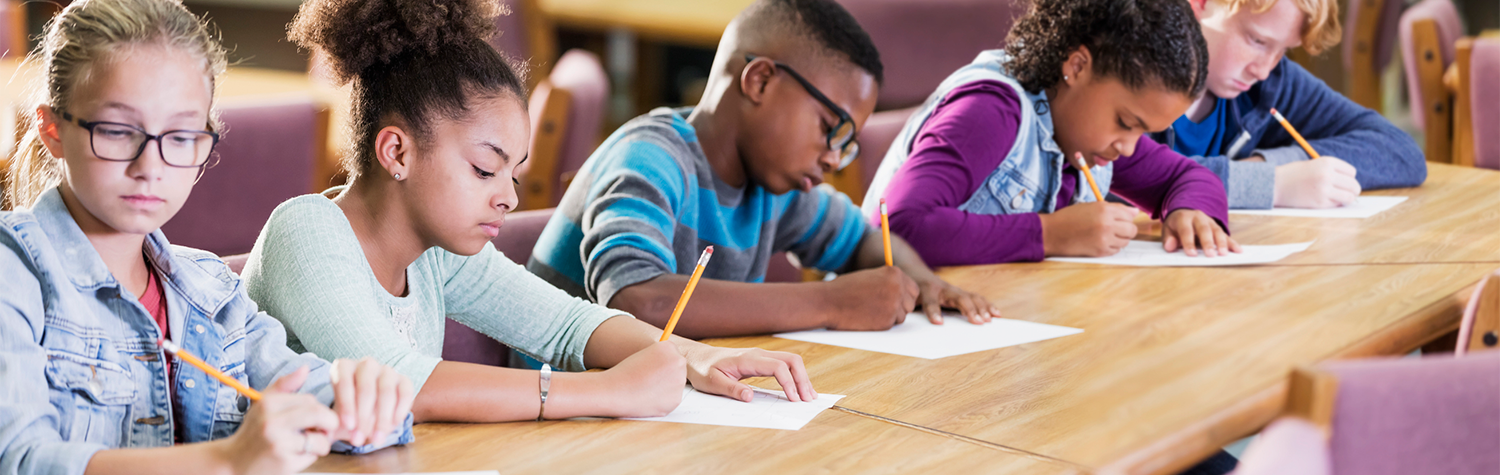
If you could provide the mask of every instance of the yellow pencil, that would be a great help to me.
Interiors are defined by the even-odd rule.
[[[1100,190],[1097,185],[1090,168],[1081,153],[1075,153],[1075,157],[1077,161],[1076,165],[1080,171],[1081,170],[1098,202],[1105,202],[1104,198]]]
[[[696,286],[710,258],[713,251],[713,246],[708,246],[702,253],[694,271],[669,320],[659,341],[667,341],[671,335],[674,328],[682,314],[688,301]]]
[[[212,377],[235,389],[252,401],[258,401],[262,398],[261,393],[232,378],[206,363],[169,340],[159,338],[157,342],[160,347]]]
[[[883,240],[885,262],[887,266],[893,266],[893,261],[892,254],[888,215],[886,201],[882,198],[880,202],[881,224]]]
[[[1270,111],[1274,118],[1280,122],[1280,123],[1313,160],[1321,157],[1311,146],[1279,112],[1273,108]]]

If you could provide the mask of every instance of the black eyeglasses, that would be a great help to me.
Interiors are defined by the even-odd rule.
[[[127,162],[136,160],[142,153],[149,142],[156,141],[160,156],[167,165],[182,168],[203,167],[220,138],[216,132],[200,130],[169,130],[153,136],[137,126],[113,122],[89,121],[74,118],[70,113],[53,108],[54,112],[62,116],[64,120],[76,124],[89,131],[91,148],[95,156],[105,161]]]
[[[857,156],[859,151],[859,146],[855,139],[855,125],[851,117],[847,112],[832,101],[812,84],[788,65],[772,60],[772,64],[779,69],[784,70],[803,87],[810,95],[832,111],[839,118],[839,122],[831,129],[826,138],[829,149],[840,153],[840,161],[837,169],[841,170],[848,166]],[[759,57],[748,54],[744,57],[748,63]]]

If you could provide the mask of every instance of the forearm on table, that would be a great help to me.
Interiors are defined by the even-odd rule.
[[[85,470],[85,475],[151,475],[177,473],[183,474],[228,475],[233,473],[227,454],[229,448],[226,441],[222,439],[217,441],[155,448],[137,448],[104,450],[94,453]]]
[[[824,300],[821,290],[822,283],[747,283],[701,278],[673,333],[691,339],[761,334],[821,328],[826,325],[827,313],[821,304]],[[688,275],[663,274],[653,278],[624,288],[615,294],[608,306],[629,312],[650,326],[665,327],[688,281]]]

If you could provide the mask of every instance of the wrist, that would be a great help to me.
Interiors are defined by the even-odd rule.
[[[201,473],[217,475],[237,475],[241,472],[237,469],[233,455],[240,452],[232,447],[235,436],[193,445],[203,452],[204,467]]]
[[[842,284],[837,277],[835,280],[807,283],[812,292],[812,299],[815,303],[814,309],[821,320],[818,324],[819,328],[830,329],[836,327],[841,318],[844,308],[838,297]]]
[[[1052,241],[1054,235],[1053,230],[1053,221],[1055,218],[1052,214],[1044,213],[1038,213],[1040,235],[1044,257],[1049,257],[1057,255],[1058,244]]]

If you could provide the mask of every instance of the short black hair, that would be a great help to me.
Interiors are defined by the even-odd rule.
[[[408,131],[420,140],[427,139],[434,115],[451,118],[463,117],[470,98],[511,94],[526,103],[526,87],[518,68],[486,41],[496,33],[494,21],[503,8],[494,0],[307,0],[289,26],[289,38],[303,48],[322,50],[338,83],[353,82],[351,110],[352,147],[343,166],[352,179],[374,166],[374,141],[384,119],[394,115],[412,129]]]
[[[1092,71],[1097,74],[1118,79],[1131,89],[1138,89],[1149,84],[1196,98],[1205,90],[1208,59],[1207,47],[1198,22],[1186,0],[1032,0],[1032,4],[1025,15],[1017,21],[1007,37],[1005,50],[1012,57],[1006,65],[1007,70],[1028,92],[1037,93],[1058,83],[1062,78],[1061,67],[1072,52],[1080,46],[1087,47],[1092,56]]]
[[[748,8],[752,15],[769,14],[797,33],[815,40],[822,49],[844,57],[852,64],[873,76],[879,84],[883,84],[883,65],[878,51],[868,34],[844,7],[832,0],[760,0]]]

